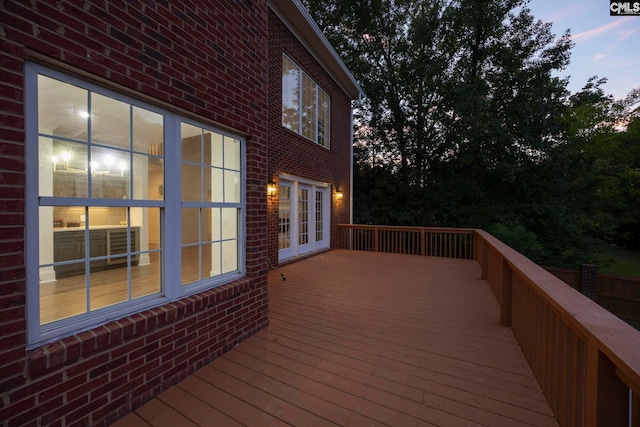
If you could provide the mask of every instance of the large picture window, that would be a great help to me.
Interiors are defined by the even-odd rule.
[[[133,313],[241,277],[244,273],[243,247],[244,213],[244,141],[240,138],[122,95],[35,64],[26,64],[27,196],[27,301],[29,344],[38,344],[103,323],[109,319]]]
[[[283,54],[282,65],[282,125],[329,149],[329,123],[330,101],[329,95],[296,64],[287,56]]]

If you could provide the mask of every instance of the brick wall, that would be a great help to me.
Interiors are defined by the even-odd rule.
[[[4,1],[0,3],[0,214],[0,423],[7,426],[28,425],[106,425],[166,389],[267,324],[266,262],[267,246],[266,198],[267,114],[267,77],[266,66],[267,0],[221,0],[132,2],[124,1]],[[25,60],[34,61],[158,105],[247,135],[246,223],[246,278],[154,309],[139,313],[34,349],[26,350],[25,209],[24,65]]]
[[[282,126],[281,95],[269,97],[268,119],[269,129],[268,149],[269,153],[268,177],[277,184],[279,173],[285,173],[317,181],[330,183],[332,187],[331,208],[331,247],[336,248],[338,236],[337,224],[350,223],[350,137],[353,133],[351,127],[351,104],[349,98],[304,47],[299,43],[294,36],[271,10],[269,16],[269,34],[268,75],[270,92],[281,94],[282,88],[282,56],[284,52],[321,86],[329,95],[331,100],[330,121],[330,151],[323,147]],[[278,202],[276,196],[269,201],[269,259],[276,265],[278,258]],[[337,200],[335,196],[336,189],[340,189],[344,195],[343,200]]]

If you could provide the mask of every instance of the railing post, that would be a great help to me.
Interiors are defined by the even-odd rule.
[[[598,349],[597,344],[590,341],[587,344],[586,365],[584,419],[584,426],[613,426],[627,427],[629,423],[629,389],[626,385],[616,374],[615,364]]]
[[[374,229],[374,246],[375,252],[379,252],[380,251],[379,244],[379,230],[377,226],[375,226]]]
[[[488,245],[486,241],[483,241],[482,247],[481,260],[481,279],[483,280],[487,280],[488,276],[489,250]]]
[[[511,326],[512,308],[512,285],[513,275],[511,269],[506,260],[503,259],[502,266],[502,290],[500,310],[500,324],[504,326]]]

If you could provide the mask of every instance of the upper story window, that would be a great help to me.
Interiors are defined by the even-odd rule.
[[[39,344],[224,283],[244,275],[244,140],[208,126],[35,64],[26,64],[27,199],[27,301],[29,345]]]
[[[282,60],[282,125],[323,146],[329,148],[330,137],[329,124],[330,99],[328,94],[295,63],[284,54]]]

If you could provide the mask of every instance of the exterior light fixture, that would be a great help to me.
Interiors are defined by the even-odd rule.
[[[336,199],[338,200],[342,200],[344,196],[343,192],[342,191],[338,189],[337,191],[336,189]]]
[[[274,182],[270,180],[268,183],[267,188],[267,195],[269,196],[273,196],[275,195],[277,190],[276,186]]]

